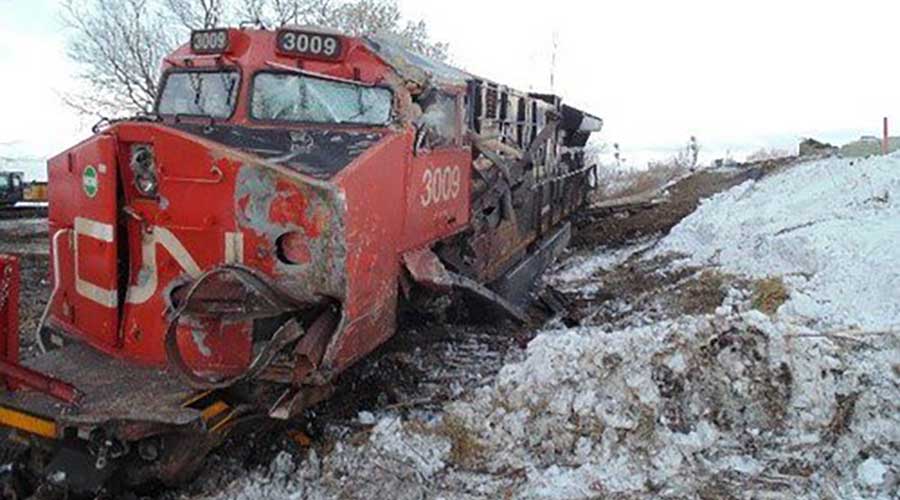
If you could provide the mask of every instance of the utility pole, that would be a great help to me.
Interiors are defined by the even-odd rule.
[[[888,154],[889,148],[889,130],[888,117],[883,117],[883,127],[882,150],[882,154],[884,155]]]
[[[554,29],[552,36],[552,51],[551,58],[550,81],[550,89],[551,93],[555,93],[555,76],[557,55],[559,40],[559,31]]]

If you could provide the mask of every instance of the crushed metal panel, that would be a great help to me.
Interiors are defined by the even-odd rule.
[[[407,49],[399,42],[390,40],[383,36],[378,37],[364,37],[363,39],[371,50],[381,58],[403,77],[422,86],[430,82],[458,86],[463,85],[474,76],[469,73],[441,62],[416,53]]]
[[[475,296],[496,306],[510,317],[521,322],[527,322],[527,317],[522,309],[508,301],[501,296],[474,280],[447,270],[436,254],[427,248],[405,253],[402,260],[416,283],[440,291],[448,291],[452,289],[459,289],[469,292]]]
[[[571,239],[571,223],[565,223],[564,225],[537,244],[535,249],[524,259],[495,282],[490,285],[492,289],[518,306],[523,307],[529,302],[532,289],[537,279],[562,253]]]

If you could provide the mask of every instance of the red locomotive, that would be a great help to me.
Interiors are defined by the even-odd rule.
[[[39,338],[45,353],[20,365],[8,361],[0,367],[9,384],[21,389],[0,394],[0,424],[30,439],[29,463],[43,478],[76,491],[96,491],[114,475],[128,484],[154,478],[171,483],[183,479],[243,416],[264,414],[286,419],[328,396],[336,376],[394,334],[398,302],[411,294],[461,290],[499,314],[521,319],[531,284],[569,239],[567,216],[586,202],[596,167],[585,162],[584,145],[603,122],[549,94],[524,93],[423,58],[385,40],[349,37],[320,29],[286,28],[277,31],[226,29],[193,32],[190,42],[166,57],[155,114],[111,124],[49,161],[52,293]]]

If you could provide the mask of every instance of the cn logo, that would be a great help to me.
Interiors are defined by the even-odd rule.
[[[145,303],[157,293],[159,285],[159,271],[157,263],[157,247],[160,247],[170,255],[188,277],[195,278],[202,274],[202,270],[190,252],[174,233],[165,227],[151,226],[148,231],[142,232],[141,258],[142,266],[135,283],[127,288],[126,303],[136,305]],[[111,288],[105,288],[84,279],[80,273],[80,253],[78,240],[79,236],[95,239],[107,244],[116,244],[114,225],[77,216],[74,221],[74,277],[76,293],[107,308],[118,308],[118,290]],[[242,263],[244,258],[244,241],[242,233],[224,232],[224,263]],[[58,242],[58,237],[70,230],[62,229],[53,236],[54,253],[54,287],[59,286],[60,280],[59,274],[60,268]]]
[[[420,196],[421,205],[424,207],[452,200],[458,197],[461,187],[461,169],[457,166],[450,166],[446,167],[438,167],[426,169],[423,174],[422,183],[425,192]]]

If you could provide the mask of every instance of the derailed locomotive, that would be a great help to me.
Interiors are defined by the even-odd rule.
[[[393,42],[310,28],[285,28],[277,31],[226,29],[193,32],[190,42],[166,57],[155,114],[109,124],[91,138],[49,160],[52,293],[38,337],[43,353],[20,364],[8,359],[0,367],[9,385],[18,389],[0,394],[0,423],[30,445],[25,454],[28,468],[44,479],[78,492],[97,491],[113,477],[127,485],[155,479],[174,484],[193,472],[208,451],[247,416],[289,418],[328,396],[336,376],[394,334],[399,300],[423,292],[461,291],[500,315],[522,320],[531,284],[569,239],[568,216],[585,203],[597,168],[585,160],[584,145],[603,124],[599,118],[562,103],[556,95],[521,92],[413,54]]]

